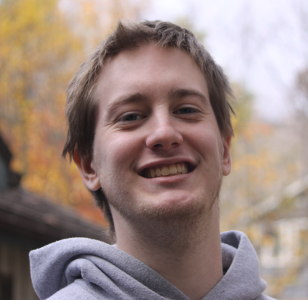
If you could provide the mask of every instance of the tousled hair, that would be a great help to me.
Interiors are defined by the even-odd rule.
[[[98,115],[98,102],[95,98],[95,92],[97,81],[107,59],[112,58],[124,50],[134,49],[144,44],[153,42],[162,47],[171,47],[180,49],[184,51],[193,58],[203,74],[208,86],[210,102],[212,107],[222,136],[230,138],[233,134],[233,130],[231,122],[231,115],[233,111],[229,101],[232,92],[227,78],[219,65],[217,65],[211,56],[201,43],[199,43],[193,34],[188,30],[170,22],[154,21],[143,21],[145,22],[125,24],[120,22],[115,31],[98,47],[89,60],[83,63],[80,68],[71,81],[67,90],[67,96],[66,115],[68,123],[68,127],[66,140],[63,151],[63,156],[69,155],[71,159],[77,152],[80,159],[88,162],[92,160],[93,144],[95,132],[95,128]],[[109,205],[107,200],[102,190],[92,192],[99,206],[103,209],[106,217],[109,222],[111,231],[114,231],[114,225]]]

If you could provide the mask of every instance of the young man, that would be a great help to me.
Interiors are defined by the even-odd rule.
[[[69,86],[67,107],[68,133],[63,155],[69,154],[79,168],[85,185],[95,196],[110,222],[116,245],[108,245],[102,242],[82,238],[63,240],[31,252],[31,270],[34,287],[40,299],[136,299],[271,299],[263,294],[266,285],[259,276],[257,257],[252,246],[244,234],[237,232],[219,233],[219,194],[222,177],[229,174],[231,166],[230,143],[233,133],[230,117],[232,110],[228,102],[231,91],[226,77],[208,53],[189,31],[171,23],[155,21],[124,26],[120,24],[115,32],[99,47],[90,60],[83,64]]]

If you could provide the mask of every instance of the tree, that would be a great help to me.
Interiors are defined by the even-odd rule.
[[[61,159],[61,154],[66,127],[64,118],[65,92],[67,84],[80,63],[94,47],[110,30],[115,25],[119,18],[134,12],[133,8],[129,10],[129,3],[121,1],[104,1],[104,10],[96,9],[102,2],[86,0],[67,1],[47,0],[7,0],[0,2],[0,33],[1,37],[0,52],[0,107],[0,130],[12,147],[15,157],[13,164],[14,169],[23,174],[23,186],[34,192],[38,193],[60,203],[72,205],[88,216],[101,220],[101,214],[97,209],[93,209],[94,205],[88,192],[83,186],[78,172],[75,166]]]
[[[71,32],[64,19],[57,7],[57,2],[53,0],[42,1],[34,0],[24,1],[15,0],[2,2],[0,6],[0,27],[2,42],[0,47],[1,87],[0,103],[2,108],[0,125],[3,133],[13,146],[15,157],[14,165],[16,169],[24,174],[24,185],[37,192],[56,198],[60,192],[62,183],[54,185],[56,179],[65,180],[67,172],[61,163],[57,163],[55,159],[60,153],[60,145],[63,139],[64,118],[63,120],[64,93],[66,84],[71,73],[72,62],[80,55],[81,43]]]

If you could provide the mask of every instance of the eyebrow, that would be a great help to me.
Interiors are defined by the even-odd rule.
[[[180,89],[174,89],[169,92],[169,97],[172,98],[183,98],[191,96],[199,97],[200,99],[206,103],[209,101],[208,97],[202,93],[194,89],[178,88]]]
[[[106,110],[107,114],[107,118],[111,118],[117,110],[120,107],[124,105],[133,104],[135,104],[143,102],[147,99],[146,95],[139,93],[132,93],[134,94],[127,95],[120,97],[117,99],[112,103],[108,105]]]

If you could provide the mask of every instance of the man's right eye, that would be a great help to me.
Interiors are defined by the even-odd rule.
[[[132,112],[128,112],[130,113],[126,113],[119,117],[118,122],[129,122],[138,121],[144,119],[144,115],[140,114],[142,113]]]

